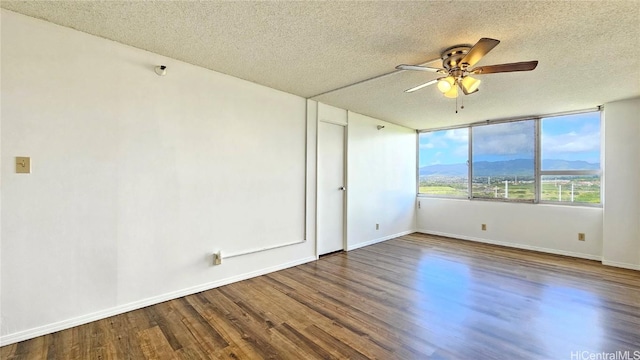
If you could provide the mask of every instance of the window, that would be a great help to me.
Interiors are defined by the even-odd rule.
[[[437,196],[458,197],[468,197],[468,168],[467,164],[468,156],[468,128],[452,129],[439,131],[425,132],[419,134],[419,193]]]
[[[541,119],[541,201],[547,202],[568,203],[572,202],[583,203],[600,203],[601,196],[600,191],[601,174],[600,159],[600,112],[595,112],[546,118]]]
[[[535,181],[535,120],[500,123],[472,127],[472,198],[484,198],[507,199],[525,201],[534,201],[536,192]]]
[[[600,125],[600,111],[567,115],[512,121],[490,122],[472,125],[462,128],[419,132],[418,156],[419,168],[419,194],[434,196],[507,201],[540,202],[562,204],[601,204]]]

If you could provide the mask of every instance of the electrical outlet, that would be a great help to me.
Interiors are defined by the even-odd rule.
[[[30,163],[30,157],[16,157],[15,160],[15,172],[18,173],[30,173],[31,168]]]
[[[221,251],[217,251],[219,252],[213,254],[214,261],[214,265],[221,265],[222,263],[222,258]]]
[[[578,240],[581,241],[585,241],[585,233],[578,233]]]
[[[379,230],[379,225],[380,224],[376,223],[376,230]]]
[[[481,230],[485,231],[487,230],[487,226],[486,224],[482,224],[481,226]]]

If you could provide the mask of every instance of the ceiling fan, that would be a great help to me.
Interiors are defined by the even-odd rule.
[[[474,46],[464,45],[458,45],[445,49],[441,55],[442,64],[443,68],[439,68],[414,65],[398,65],[395,69],[432,72],[444,75],[447,75],[406,90],[407,94],[437,83],[438,88],[446,97],[453,98],[458,98],[458,86],[466,96],[467,95],[477,92],[480,84],[481,80],[473,78],[471,75],[476,75],[522,71],[530,71],[536,68],[538,61],[531,61],[483,66],[470,69],[476,64],[490,51],[501,42],[499,40],[488,38],[481,38]]]

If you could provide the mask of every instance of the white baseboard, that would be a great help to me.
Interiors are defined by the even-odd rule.
[[[227,278],[164,294],[121,305],[111,308],[69,319],[54,323],[6,335],[0,337],[0,346],[3,346],[63,330],[127,312],[174,299],[208,290],[225,285],[281,270],[316,260],[316,257],[308,257],[299,260],[263,269],[234,276]]]
[[[543,252],[553,254],[593,260],[601,261],[603,257],[595,255],[580,253],[556,249],[540,247],[523,244],[505,242],[481,238],[471,237],[462,235],[445,233],[420,229],[416,232],[433,235],[448,237],[458,239],[478,242],[514,248]]]
[[[371,245],[398,237],[410,234],[416,232],[416,230],[408,230],[410,231],[406,231],[379,238],[352,245],[347,245],[347,249],[345,250],[349,251],[357,249],[363,247]]]
[[[603,265],[616,267],[634,270],[640,270],[640,265],[625,263],[621,262],[611,261],[603,259],[602,262]]]

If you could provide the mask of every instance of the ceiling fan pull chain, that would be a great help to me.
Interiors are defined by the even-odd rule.
[[[457,115],[458,111],[458,97],[456,97],[456,106],[455,104],[456,108],[455,112]]]

